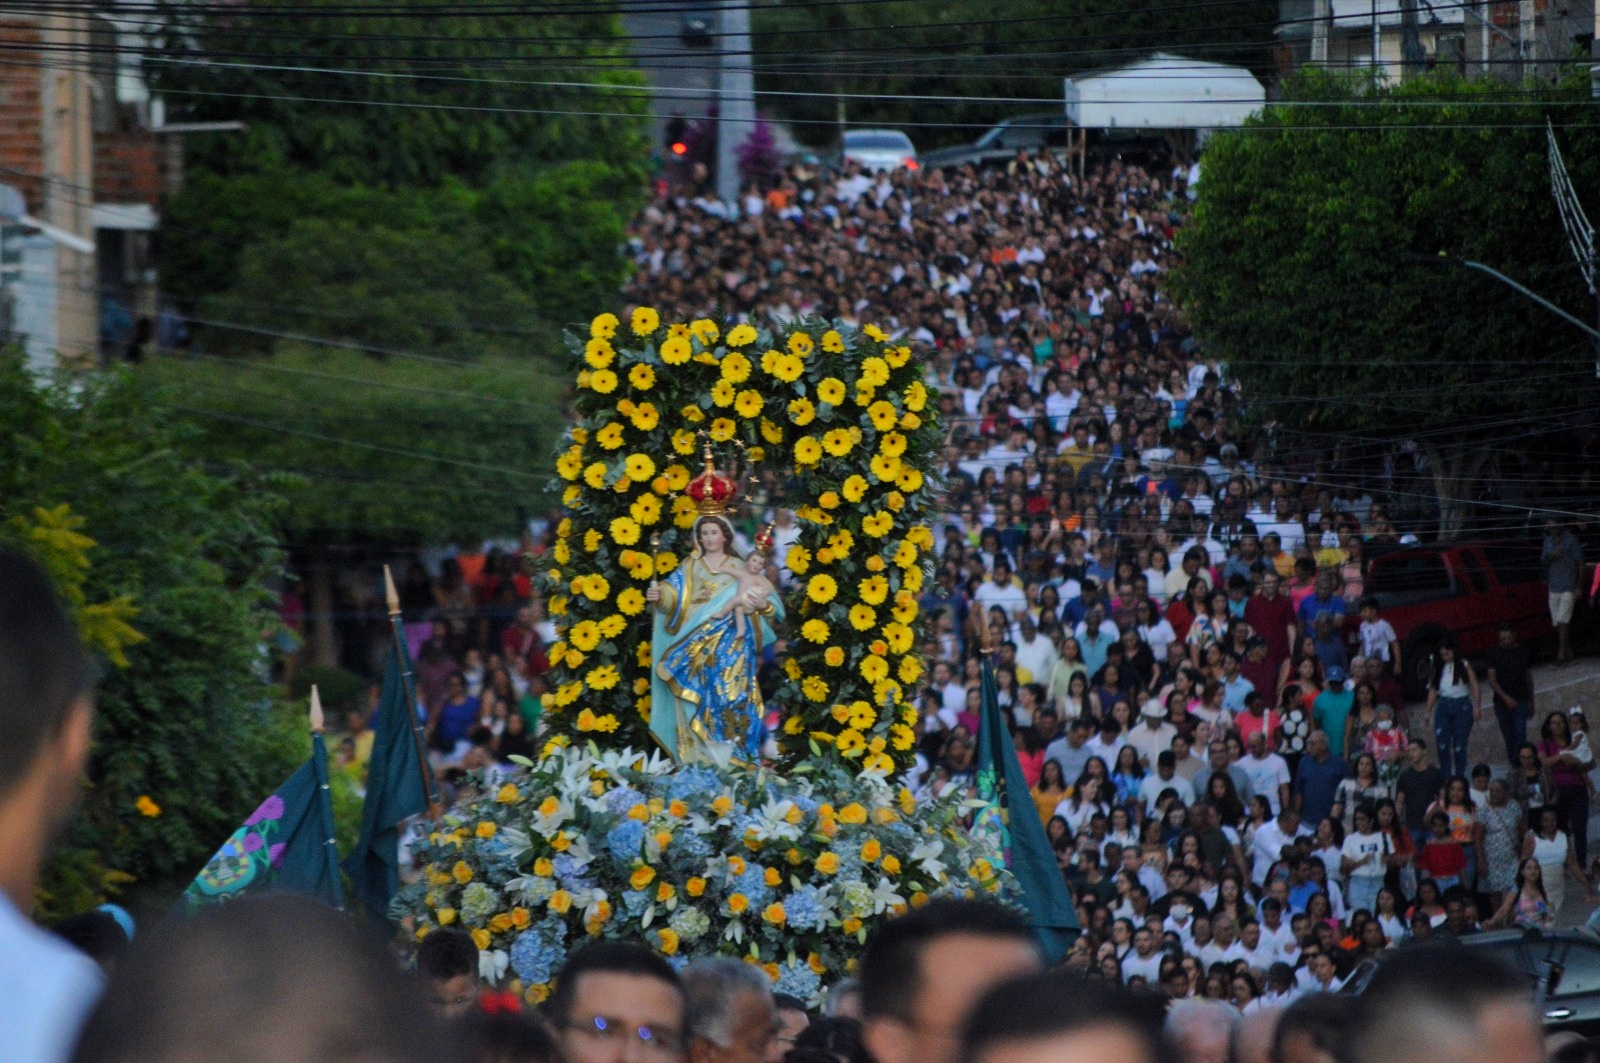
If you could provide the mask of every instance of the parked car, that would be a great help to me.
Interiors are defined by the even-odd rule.
[[[1600,1032],[1600,942],[1582,933],[1562,931],[1548,933],[1516,929],[1469,934],[1459,939],[1462,945],[1474,951],[1481,950],[1528,977],[1530,994],[1535,995],[1546,1031],[1572,1030],[1591,1037]],[[1340,989],[1341,993],[1361,994],[1384,959],[1362,961]]]
[[[1013,158],[1019,150],[1040,151],[1066,151],[1075,129],[1063,111],[1009,118],[988,129],[975,143],[928,152],[922,159],[923,165],[930,167],[956,167],[1002,161]]]
[[[917,152],[911,140],[904,132],[890,129],[851,129],[844,132],[835,153],[835,159],[855,161],[869,172],[902,168],[913,170],[920,168]]]
[[[1370,558],[1365,579],[1365,592],[1377,598],[1380,616],[1393,626],[1400,646],[1403,670],[1402,683],[1408,697],[1420,698],[1426,690],[1436,649],[1447,634],[1453,636],[1462,654],[1471,658],[1495,646],[1498,626],[1505,621],[1514,624],[1520,642],[1532,647],[1552,635],[1545,578],[1538,542],[1498,540],[1400,548]],[[1352,617],[1351,632],[1359,621]]]

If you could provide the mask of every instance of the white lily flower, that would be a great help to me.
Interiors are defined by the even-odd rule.
[[[486,950],[479,953],[479,976],[484,982],[497,985],[504,976],[509,964],[509,956],[507,951],[503,949],[497,949],[490,951]]]

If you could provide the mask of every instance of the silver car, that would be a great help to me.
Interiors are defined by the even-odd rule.
[[[901,131],[888,129],[852,129],[843,133],[837,153],[840,160],[853,160],[869,173],[900,168],[915,170],[919,168],[917,152],[909,137]]]

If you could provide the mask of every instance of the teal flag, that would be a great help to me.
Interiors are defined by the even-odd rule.
[[[399,886],[398,854],[400,822],[427,809],[432,787],[417,735],[411,661],[400,620],[395,619],[392,645],[385,671],[368,770],[361,831],[357,844],[342,865],[351,878],[353,894],[361,901],[370,921],[388,924],[388,908]]]
[[[294,892],[312,896],[338,909],[345,905],[334,838],[331,801],[327,783],[326,755],[322,735],[313,733],[311,758],[255,810],[199,872],[180,898],[179,909],[190,912],[246,894],[270,890]]]
[[[1080,927],[1071,897],[1033,802],[1000,707],[992,664],[985,658],[981,676],[981,708],[977,760],[977,799],[986,803],[974,828],[999,832],[1006,865],[1020,886],[1031,923],[1052,964],[1064,958]]]

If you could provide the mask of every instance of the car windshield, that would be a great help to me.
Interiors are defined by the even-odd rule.
[[[890,133],[848,133],[844,139],[844,146],[849,149],[873,149],[899,151],[909,150],[910,146],[909,141],[902,135]]]

